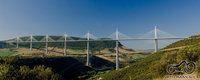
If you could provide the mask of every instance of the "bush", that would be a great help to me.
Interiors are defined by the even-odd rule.
[[[38,65],[40,66],[36,66],[32,69],[31,69],[27,66],[21,66],[19,70],[20,76],[21,76],[20,80],[53,80],[51,79],[55,80],[58,80],[60,76],[58,74],[54,74],[52,70],[50,69],[52,68],[45,68],[45,66],[43,65]]]
[[[14,74],[16,73],[17,73],[17,72],[14,66],[7,64],[1,64],[0,67],[0,79],[3,80],[16,80],[18,76],[19,75]]]
[[[17,67],[16,62],[18,58],[12,57],[2,57],[4,58],[0,58],[0,80],[57,80],[61,79],[61,76],[53,72],[51,68],[45,67],[44,65],[34,66],[34,68],[32,69],[27,66],[18,66]]]

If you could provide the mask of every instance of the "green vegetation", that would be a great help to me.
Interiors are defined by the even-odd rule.
[[[17,59],[14,57],[2,57],[4,58],[0,58],[0,79],[3,80],[59,80],[62,78],[59,75],[59,74],[54,73],[51,68],[46,67],[43,65],[37,65],[32,68],[31,68],[28,66],[18,66],[16,62],[17,62]]]
[[[144,54],[140,54],[132,53],[130,56],[131,59],[142,59],[147,57],[149,55]]]
[[[82,80],[89,79],[89,78],[98,74],[103,73],[107,70],[113,70],[115,65],[114,63],[108,61],[95,56],[90,57],[91,59],[91,66],[85,66],[86,61],[86,57],[73,57],[53,56],[35,57],[29,56],[21,57],[23,56],[17,57],[12,56],[10,57],[1,57],[0,60],[0,79],[3,80],[47,80],[58,80],[62,79],[67,80]],[[92,79],[97,77],[98,76],[91,78]]]
[[[164,75],[168,75],[168,72],[167,74],[166,69],[167,65],[172,64],[177,64],[182,60],[191,61],[195,62],[195,63],[197,67],[196,72],[199,77],[200,75],[200,44],[198,44],[200,41],[198,37],[199,35],[197,36],[193,36],[189,39],[182,40],[168,46],[164,49],[171,48],[172,48],[184,46],[188,46],[189,47],[181,48],[183,49],[178,49],[167,51],[160,51],[149,56],[142,60],[130,65],[129,66],[116,71],[112,71],[107,73],[103,75],[102,76],[104,80],[150,80],[158,78],[163,78]],[[175,73],[178,74],[183,74],[181,73]],[[187,45],[191,45],[189,46]]]
[[[16,53],[17,52],[6,50],[0,50],[0,57],[10,56],[11,55]]]

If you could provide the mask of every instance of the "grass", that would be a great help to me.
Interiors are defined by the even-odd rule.
[[[130,55],[130,57],[132,57],[134,59],[140,59],[145,58],[149,55],[139,54],[134,54],[136,53]]]
[[[1,51],[0,52],[0,57],[10,56],[11,55],[16,53],[16,52],[5,50]]]

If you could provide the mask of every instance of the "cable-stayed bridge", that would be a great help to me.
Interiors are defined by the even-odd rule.
[[[140,40],[154,40],[154,45],[155,47],[154,48],[156,53],[158,50],[158,40],[162,40],[177,39],[185,39],[188,37],[177,37],[165,32],[160,30],[155,27],[155,29],[151,31],[146,34],[145,34],[140,38],[132,38],[118,31],[118,29],[113,33],[109,36],[105,38],[98,38],[92,34],[89,33],[89,32],[80,39],[74,39],[70,36],[68,36],[65,32],[65,35],[56,40],[52,39],[51,36],[47,35],[40,40],[35,39],[34,36],[30,36],[29,38],[25,40],[20,38],[21,37],[18,37],[14,39],[16,42],[16,47],[19,48],[19,44],[25,42],[31,43],[30,44],[30,51],[32,51],[32,47],[33,43],[46,43],[46,54],[48,54],[48,43],[61,42],[65,43],[64,44],[64,54],[66,57],[67,53],[67,46],[66,44],[70,42],[87,42],[87,63],[86,63],[89,67],[90,63],[90,57],[89,59],[90,53],[90,42],[95,41],[116,41],[116,70],[119,69],[119,47],[118,45],[119,41],[123,41]],[[155,35],[151,38],[141,38],[149,35],[151,34]],[[167,37],[158,37],[159,33],[162,34],[169,36]]]

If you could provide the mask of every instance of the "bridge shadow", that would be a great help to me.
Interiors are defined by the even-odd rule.
[[[115,63],[112,62],[104,59],[96,56],[92,56],[91,59],[91,66],[94,68],[98,69],[98,71],[112,70],[115,68]]]

